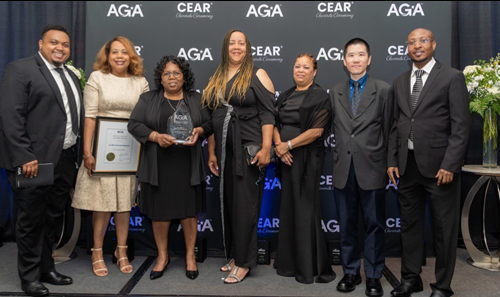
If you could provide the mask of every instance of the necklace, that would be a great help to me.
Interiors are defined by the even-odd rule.
[[[178,100],[176,107],[174,108],[170,101],[170,99],[166,98],[168,103],[170,106],[174,111],[175,112],[179,106],[180,103],[183,99]]]

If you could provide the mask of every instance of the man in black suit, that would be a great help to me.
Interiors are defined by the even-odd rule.
[[[18,209],[16,229],[16,237],[18,248],[18,272],[21,279],[22,288],[29,296],[40,296],[49,294],[48,289],[40,282],[45,282],[57,285],[72,284],[72,278],[56,273],[52,256],[53,243],[55,238],[54,220],[63,213],[76,175],[76,163],[81,155],[81,147],[78,140],[82,134],[84,116],[81,90],[78,77],[62,65],[70,55],[70,40],[65,28],[58,25],[49,25],[43,29],[39,45],[39,52],[31,57],[11,62],[5,69],[0,86],[0,167],[5,168],[10,183],[15,193]],[[38,164],[54,163],[54,185],[44,186],[21,188],[16,187],[16,171],[19,167],[25,177],[36,178],[38,171]]]
[[[385,215],[385,187],[388,182],[386,174],[387,162],[387,142],[390,125],[392,119],[393,105],[390,95],[390,84],[367,75],[367,69],[371,61],[369,44],[361,38],[353,38],[344,47],[344,63],[350,75],[349,79],[336,85],[329,91],[332,102],[333,130],[337,144],[333,153],[333,173],[335,177],[333,183],[338,215],[340,220],[340,232],[342,261],[344,276],[337,286],[337,290],[343,292],[352,292],[361,281],[360,272],[361,261],[358,240],[358,212],[361,205],[366,231],[364,245],[364,269],[367,279],[365,292],[367,296],[382,296],[383,292],[380,280],[385,263],[384,245],[385,237],[384,227]]]
[[[396,184],[395,176],[399,178],[398,195],[401,211],[401,225],[402,249],[401,285],[391,292],[392,296],[409,296],[414,292],[423,291],[423,285],[420,277],[422,260],[424,256],[424,232],[426,193],[430,195],[430,205],[436,254],[435,283],[431,284],[433,297],[452,296],[453,292],[450,286],[455,267],[460,205],[460,174],[469,136],[470,121],[466,83],[462,72],[443,65],[433,58],[436,42],[431,31],[420,28],[411,32],[408,37],[408,53],[413,63],[412,70],[404,73],[395,79],[393,87],[395,102],[394,119],[390,134],[388,150],[388,174],[393,183]]]

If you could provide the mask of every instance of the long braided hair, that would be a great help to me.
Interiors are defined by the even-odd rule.
[[[239,69],[239,73],[236,78],[236,79],[231,88],[228,98],[236,96],[244,99],[246,91],[247,91],[251,83],[252,72],[254,67],[251,46],[248,38],[242,31],[234,29],[230,31],[225,35],[222,46],[221,61],[204,91],[202,98],[202,102],[203,106],[208,106],[212,108],[218,107],[222,105],[219,94],[225,95],[226,91],[226,87],[229,64],[229,46],[231,35],[235,32],[239,32],[245,35],[246,51],[246,55]]]

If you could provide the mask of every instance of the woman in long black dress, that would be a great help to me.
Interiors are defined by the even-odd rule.
[[[184,58],[172,56],[164,56],[158,64],[155,70],[155,82],[157,89],[143,94],[132,112],[128,127],[129,132],[139,141],[143,144],[139,168],[137,174],[141,187],[141,212],[147,215],[153,222],[153,230],[158,252],[157,262],[150,275],[151,280],[162,276],[170,261],[167,249],[169,228],[172,219],[180,219],[185,238],[186,250],[186,276],[191,279],[195,279],[199,275],[195,259],[194,250],[197,234],[197,213],[203,211],[205,200],[205,176],[201,146],[197,131],[194,128],[190,140],[182,145],[177,143],[175,138],[167,133],[167,125],[169,117],[179,108],[185,104],[192,118],[193,127],[197,127],[210,118],[208,110],[201,108],[201,95],[193,90],[194,84],[194,78],[190,67]]]
[[[270,161],[272,137],[275,122],[274,97],[274,87],[266,72],[262,69],[254,68],[250,42],[243,32],[234,29],[226,34],[222,47],[221,61],[216,71],[210,80],[203,94],[203,104],[213,110],[211,123],[202,126],[204,135],[209,136],[213,131],[215,138],[215,151],[210,149],[209,167],[214,174],[219,175],[218,168],[220,168],[221,198],[221,209],[223,217],[223,231],[226,254],[234,259],[220,269],[230,273],[224,282],[228,284],[238,283],[247,276],[251,268],[257,266],[257,231],[266,167]],[[247,164],[244,148],[251,143],[263,146],[250,164]]]
[[[323,167],[324,149],[322,138],[325,129],[330,123],[331,106],[328,94],[318,85],[313,82],[318,68],[316,60],[311,54],[301,54],[295,61],[293,75],[296,85],[281,94],[277,101],[278,123],[273,136],[275,143],[277,156],[281,159],[281,193],[280,226],[275,266],[279,275],[286,276],[294,276],[298,282],[310,284],[315,281],[322,283],[333,281],[336,276],[331,267],[320,221],[319,192],[320,175]]]

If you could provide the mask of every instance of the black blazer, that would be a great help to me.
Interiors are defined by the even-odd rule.
[[[388,181],[386,171],[387,167],[387,147],[388,135],[392,119],[393,107],[393,101],[390,95],[390,85],[383,81],[368,76],[356,116],[353,115],[350,99],[349,80],[340,83],[331,89],[329,93],[332,102],[333,130],[335,137],[335,148],[333,154],[333,171],[335,176],[333,186],[342,190],[346,184],[352,160],[360,187],[364,190],[373,190],[385,187]]]
[[[437,61],[432,69],[422,90],[414,112],[411,111],[411,70],[404,73],[395,79],[393,87],[395,102],[394,120],[392,126],[389,140],[388,167],[399,167],[400,175],[405,173],[408,150],[407,141],[412,127],[413,131],[414,150],[417,166],[422,175],[428,178],[434,178],[441,168],[456,173],[460,173],[467,147],[470,129],[469,100],[464,75],[460,71],[443,65]]]
[[[67,116],[64,107],[61,93],[52,75],[42,59],[38,53],[31,57],[11,62],[5,69],[0,86],[0,167],[13,171],[17,167],[36,159],[40,163],[54,163],[54,167],[58,163],[63,146],[65,136]],[[79,91],[80,109],[80,129],[79,136],[83,136],[84,114],[83,98],[80,87],[80,82],[74,73],[68,70],[73,81]],[[83,149],[81,137],[77,137],[77,161],[79,165]]]
[[[147,140],[152,131],[159,131],[161,106],[165,102],[163,95],[163,89],[159,90],[154,90],[141,94],[138,102],[134,108],[131,114],[128,125],[128,130],[133,137],[142,144],[139,168],[136,174],[140,182],[146,182],[154,186],[158,186],[158,166],[163,164],[158,164],[157,152],[158,144]],[[193,91],[189,92],[184,92],[184,98],[190,113],[194,127],[198,127],[210,119],[210,114],[207,108],[202,108],[201,103],[201,94]],[[190,182],[192,186],[198,185],[205,181],[206,177],[205,172],[205,167],[200,138],[195,145],[191,149],[191,175]]]

